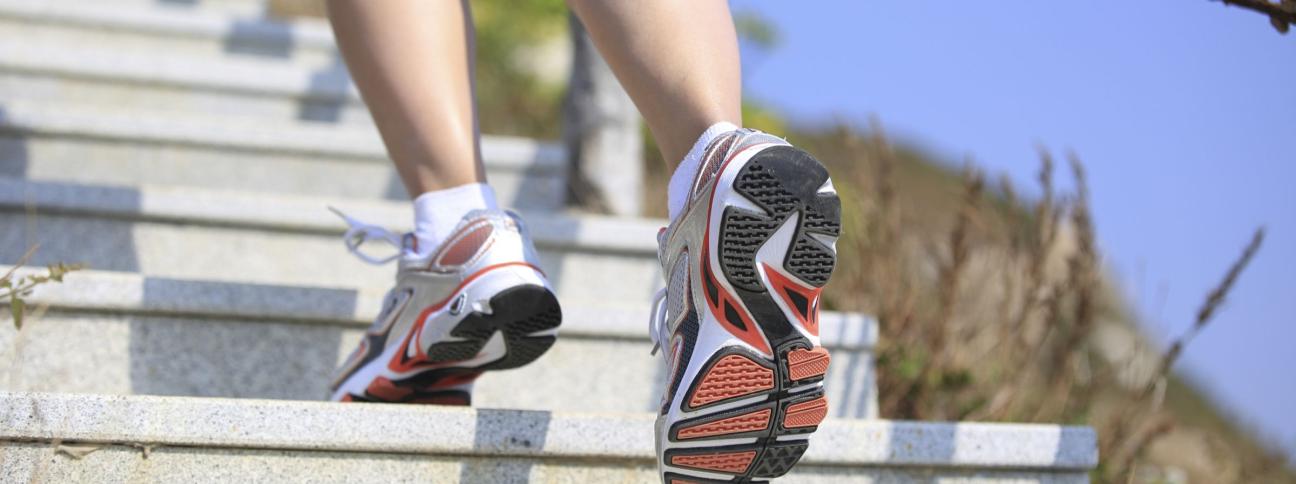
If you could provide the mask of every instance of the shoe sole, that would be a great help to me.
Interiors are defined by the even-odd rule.
[[[688,446],[665,449],[661,462],[678,468],[731,477],[723,480],[666,472],[663,477],[667,484],[741,482],[783,476],[796,464],[808,446],[808,437],[829,413],[822,385],[830,360],[828,352],[795,328],[775,298],[781,298],[807,330],[817,335],[817,297],[836,263],[835,251],[822,238],[836,238],[840,233],[840,202],[835,192],[819,190],[831,186],[826,168],[808,154],[788,145],[764,148],[744,164],[732,181],[733,196],[746,198],[741,204],[726,200],[713,200],[712,210],[724,207],[719,228],[719,249],[707,257],[717,258],[723,276],[749,313],[771,349],[773,359],[740,344],[716,348],[687,388],[682,403],[684,410],[703,414],[669,423],[668,439],[673,443]],[[762,258],[762,249],[775,237],[789,237],[781,269],[805,283],[795,282],[769,270],[762,271],[757,265],[770,263]],[[702,264],[704,290],[711,301],[724,299],[708,264]],[[724,307],[725,324],[745,326],[736,308]],[[794,233],[784,227],[796,216]],[[737,444],[733,441],[754,438],[755,442]],[[762,272],[768,274],[772,286],[761,279]],[[707,445],[710,440],[727,442]]]
[[[456,341],[436,343],[427,348],[425,362],[438,367],[407,378],[392,380],[379,376],[367,386],[363,396],[347,395],[343,400],[398,403],[426,403],[448,405],[471,405],[471,398],[467,391],[446,388],[469,383],[486,371],[514,369],[533,362],[552,347],[556,340],[555,334],[534,335],[561,326],[562,313],[557,298],[548,288],[535,285],[519,285],[501,291],[489,299],[490,311],[473,311],[463,318],[449,333]],[[469,361],[479,356],[496,333],[502,334],[504,357],[475,365],[455,365],[454,362]],[[381,359],[370,364],[386,364]]]
[[[462,320],[449,334],[462,341],[442,342],[434,344],[427,350],[428,361],[435,364],[472,359],[482,351],[491,337],[497,332],[503,335],[505,350],[504,358],[473,368],[482,371],[513,369],[531,363],[548,350],[556,341],[556,335],[532,336],[536,333],[557,328],[561,323],[561,309],[557,299],[552,292],[542,286],[522,285],[503,290],[490,299],[491,313],[473,312]]]

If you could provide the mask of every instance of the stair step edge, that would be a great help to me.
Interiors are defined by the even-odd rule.
[[[138,143],[193,145],[238,150],[304,154],[352,158],[359,162],[389,163],[385,149],[376,131],[370,126],[354,126],[343,124],[314,124],[282,121],[274,122],[256,118],[246,119],[236,116],[200,116],[196,114],[123,109],[113,110],[60,105],[46,102],[15,102],[0,105],[0,133],[13,133],[25,136],[85,138]],[[488,166],[540,173],[561,173],[566,167],[566,149],[559,143],[514,136],[482,135],[482,155]]]
[[[102,5],[83,2],[36,2],[21,0],[0,0],[0,16],[25,21],[65,25],[90,29],[134,32],[150,35],[231,41],[278,43],[317,49],[335,49],[335,41],[327,22],[317,19],[298,19],[290,20],[251,16],[205,9],[148,8],[124,5]]]
[[[123,218],[146,221],[172,221],[219,226],[229,226],[341,235],[345,228],[344,222],[328,210],[329,206],[337,207],[353,217],[398,231],[407,231],[412,217],[408,203],[367,199],[348,199],[298,195],[288,195],[152,185],[105,185],[31,180],[0,177],[0,210],[26,211],[30,207],[40,212],[54,212],[99,217]],[[655,219],[627,218],[542,211],[523,211],[523,218],[537,245],[548,247],[575,247],[598,251],[656,256],[656,232],[666,221]]]
[[[606,414],[435,407],[429,406],[167,397],[60,394],[0,393],[0,440],[66,441],[254,449],[509,456],[546,456],[580,458],[652,459],[653,414]],[[1087,470],[1097,465],[1096,435],[1091,428],[1048,425],[828,420],[817,431],[803,463],[847,466],[914,466],[944,468]]]
[[[372,318],[381,310],[383,289],[291,286],[154,277],[139,274],[109,271],[84,270],[68,274],[62,283],[39,286],[27,299],[33,305],[48,305],[53,309],[107,313],[245,320],[254,321],[300,322],[304,324],[334,324],[360,328],[368,327]],[[598,338],[615,338],[647,341],[648,300],[640,307],[598,306],[596,302],[564,301],[561,334]],[[820,317],[822,344],[833,349],[868,351],[875,346],[877,335],[876,321],[872,317],[858,313],[823,311]],[[43,269],[23,267],[14,272],[19,277],[44,273]],[[14,268],[0,264],[0,275]]]

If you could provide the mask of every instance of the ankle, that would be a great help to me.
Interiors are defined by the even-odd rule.
[[[449,188],[431,191],[421,194],[413,200],[415,218],[414,225],[414,235],[416,239],[415,252],[417,256],[424,256],[430,253],[449,237],[462,218],[473,210],[495,210],[499,208],[493,188],[484,183],[470,183]]]
[[[738,129],[738,126],[729,122],[718,122],[707,128],[698,138],[675,170],[670,179],[668,187],[668,212],[670,220],[674,220],[684,209],[691,191],[693,183],[701,167],[702,159],[708,146],[717,138]]]

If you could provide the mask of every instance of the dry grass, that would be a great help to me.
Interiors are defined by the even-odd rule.
[[[45,274],[32,274],[22,277],[15,277],[17,270],[23,266],[38,249],[40,245],[33,245],[9,270],[0,276],[0,305],[9,306],[9,315],[16,329],[21,330],[28,311],[25,297],[29,295],[38,286],[50,283],[61,283],[66,274],[84,268],[83,264],[70,264],[60,263],[48,266]]]
[[[1040,150],[1039,200],[1023,201],[1007,180],[990,190],[983,175],[969,164],[960,176],[936,173],[914,153],[893,148],[876,123],[866,136],[844,127],[826,134],[794,136],[793,141],[829,162],[843,202],[845,233],[839,243],[839,267],[825,293],[828,306],[869,312],[878,316],[881,337],[877,353],[881,413],[885,418],[1069,423],[1091,425],[1099,431],[1102,462],[1094,477],[1097,482],[1139,482],[1151,480],[1165,466],[1188,469],[1194,482],[1294,482],[1282,462],[1240,432],[1221,433],[1165,403],[1172,365],[1187,345],[1208,323],[1262,243],[1261,229],[1206,300],[1192,329],[1160,356],[1142,348],[1116,360],[1101,349],[1096,334],[1100,331],[1142,341],[1117,292],[1105,283],[1090,209],[1087,177],[1078,156],[1068,155],[1066,165],[1075,190],[1061,195],[1054,186],[1056,163],[1048,151]],[[1202,468],[1184,456],[1148,450],[1167,442],[1178,445],[1188,442],[1205,449],[1213,442],[1212,465]],[[1185,398],[1185,387],[1174,398]]]

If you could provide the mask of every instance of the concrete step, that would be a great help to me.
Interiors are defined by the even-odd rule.
[[[333,204],[355,217],[398,230],[408,230],[412,216],[408,202],[357,200],[146,186],[106,186],[41,182],[0,177],[0,227],[0,263],[15,263],[30,244],[42,244],[32,263],[40,265],[60,261],[87,263],[94,269],[139,273],[154,276],[269,284],[388,288],[395,266],[373,267],[346,252],[340,237],[345,225],[324,207]],[[540,253],[541,265],[564,301],[594,303],[598,305],[643,305],[661,284],[655,252],[655,235],[663,221],[562,214],[546,211],[523,212]]]
[[[0,479],[11,481],[176,481],[193,482],[290,481],[419,482],[657,482],[653,467],[652,414],[593,414],[394,405],[179,398],[0,393]],[[1097,462],[1096,436],[1090,428],[1032,425],[829,420],[823,423],[801,462],[784,481],[814,483],[925,482],[1021,482],[1084,483]],[[78,459],[65,455],[80,449],[98,449]]]
[[[97,0],[93,3],[108,5],[115,7],[136,9],[147,8],[180,12],[218,12],[243,15],[262,15],[267,12],[270,0]],[[32,0],[45,3],[61,3],[84,4],[83,0]]]
[[[160,54],[180,54],[205,58],[262,58],[274,60],[288,60],[318,68],[336,63],[338,55],[331,30],[325,21],[320,19],[279,20],[265,17],[260,5],[234,10],[151,0],[130,2],[121,0],[92,2],[59,0],[0,0],[0,39],[9,40],[21,39],[24,45],[55,44],[72,42],[125,52]],[[263,2],[242,2],[249,5]]]
[[[373,127],[317,125],[210,115],[191,115],[127,108],[109,110],[50,103],[0,103],[0,176],[45,180],[127,184],[153,184],[363,198],[409,199]],[[560,145],[516,137],[484,136],[482,149],[489,179],[505,205],[552,211],[562,206],[565,195],[565,151]]]
[[[161,108],[205,113],[234,114],[286,120],[298,120],[324,124],[337,123],[371,125],[371,120],[354,87],[343,63],[336,58],[329,62],[297,62],[287,59],[247,56],[200,56],[183,53],[119,49],[109,45],[87,44],[75,39],[46,41],[38,43],[23,41],[20,35],[8,40],[0,34],[0,103],[21,100],[56,101],[88,105]]]
[[[43,316],[29,320],[22,332],[0,326],[0,369],[0,390],[236,397],[318,400],[324,398],[332,372],[355,346],[381,305],[381,290],[361,287],[281,286],[154,277],[126,273],[87,271],[70,274],[64,283],[38,288],[28,300],[35,307],[49,308]],[[664,375],[660,357],[650,355],[651,343],[647,334],[647,301],[632,309],[564,304],[564,319],[558,344],[537,362],[517,370],[492,373],[480,379],[474,394],[475,405],[578,411],[651,411],[658,403]],[[833,352],[834,362],[827,377],[831,415],[840,418],[876,418],[876,406],[871,359],[876,333],[874,321],[862,315],[826,312],[822,316],[823,344]],[[40,272],[20,268],[19,275]],[[519,394],[518,387],[535,390]]]

